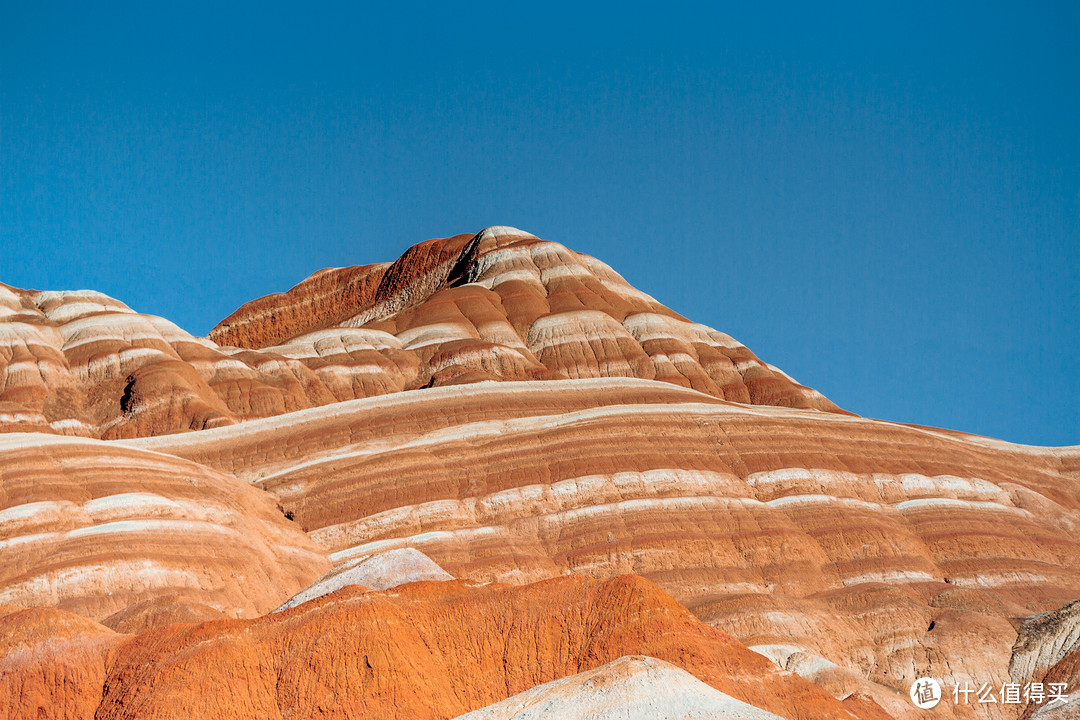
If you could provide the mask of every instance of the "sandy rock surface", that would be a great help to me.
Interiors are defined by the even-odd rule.
[[[625,656],[595,669],[540,685],[495,704],[460,716],[455,720],[540,720],[544,718],[562,718],[566,720],[782,720],[779,716],[754,707],[723,694],[678,667],[647,656]]]
[[[723,333],[690,322],[632,287],[602,262],[512,228],[490,228],[474,236],[464,235],[417,244],[394,263],[320,271],[288,292],[251,301],[223,321],[205,338],[195,338],[164,318],[138,314],[119,301],[93,291],[38,292],[0,285],[0,431],[32,431],[105,438],[134,437],[204,429],[340,401],[424,387],[492,380],[535,380],[586,377],[636,377],[661,380],[740,402],[838,410],[816,391],[803,387]]]
[[[460,581],[414,583],[381,593],[350,587],[295,608],[258,619],[168,625],[136,636],[118,635],[98,624],[58,610],[44,609],[14,612],[0,618],[0,641],[7,645],[0,663],[0,718],[206,718],[367,717],[415,719],[450,718],[491,704],[546,682],[587,671],[638,651],[676,665],[726,696],[794,720],[872,718],[855,713],[811,683],[778,668],[731,637],[704,624],[650,582],[632,575],[601,582],[580,578],[560,578],[522,587],[473,585]]]
[[[783,717],[1055,719],[1073,708],[991,705],[914,710],[907,693],[914,678],[931,676],[951,685],[1046,681],[1080,688],[1080,448],[1031,448],[950,431],[864,419],[846,413],[723,334],[682,317],[629,285],[604,263],[511,227],[416,244],[394,263],[322,270],[289,291],[247,303],[202,339],[93,291],[41,292],[0,286],[0,606],[0,717],[286,717],[334,717],[367,712],[388,717],[453,717],[630,655],[654,655],[721,693]],[[543,702],[590,702],[569,678]],[[648,686],[653,669],[626,673]],[[478,666],[493,681],[469,680]]]
[[[347,586],[357,586],[373,590],[384,590],[412,582],[427,581],[442,581],[454,579],[428,557],[414,548],[400,548],[382,553],[352,559],[338,566],[281,605],[273,612],[280,612],[333,592]]]

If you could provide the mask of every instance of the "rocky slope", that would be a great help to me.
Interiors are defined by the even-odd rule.
[[[652,579],[699,616],[791,669],[819,679],[842,697],[857,691],[896,711],[908,707],[907,688],[916,677],[935,674],[951,683],[1006,683],[1016,634],[1014,619],[1056,608],[1076,598],[1080,582],[1080,489],[1074,477],[1080,452],[1014,446],[985,439],[815,411],[746,406],[651,380],[609,379],[487,384],[424,390],[390,398],[373,398],[202,433],[145,439],[127,444],[191,459],[271,491],[335,562],[400,547],[417,547],[454,575],[481,581],[523,582],[570,573],[604,577],[629,571]],[[979,708],[992,717],[1007,716],[1001,708]]]
[[[135,637],[114,635],[106,628],[57,610],[16,611],[0,618],[0,639],[19,649],[0,663],[18,663],[17,671],[0,674],[0,718],[252,718],[320,717],[449,718],[496,702],[537,685],[604,665],[636,648],[681,667],[704,683],[741,702],[797,720],[854,719],[861,716],[800,677],[782,671],[725,634],[703,624],[647,580],[626,576],[603,582],[565,577],[525,587],[477,586],[458,581],[410,584],[383,593],[347,588],[294,609],[255,620],[170,625]],[[40,625],[65,628],[62,642],[41,638]]]
[[[195,338],[163,318],[137,314],[119,301],[92,291],[34,292],[0,285],[0,431],[35,431],[108,438],[144,436],[208,428],[346,400],[418,388],[486,380],[520,380],[623,376],[661,380],[740,402],[838,410],[820,394],[798,384],[723,333],[690,322],[633,288],[602,262],[511,228],[490,228],[475,236],[459,236],[415,245],[393,264],[323,270],[285,294],[263,298],[240,308],[204,338]]]
[[[422,717],[451,717],[628,655],[651,655],[683,669],[720,692],[783,717],[801,717],[792,699],[808,688],[828,700],[829,716],[1011,718],[1058,710],[997,704],[915,710],[907,693],[915,677],[936,676],[946,686],[1060,678],[1077,686],[1076,601],[1080,596],[1080,448],[1037,448],[851,416],[764,363],[729,337],[679,317],[630,286],[600,262],[507,227],[417,245],[393,264],[322,271],[287,293],[249,302],[202,340],[95,293],[39,293],[0,288],[0,429],[16,432],[0,436],[0,604],[20,606],[0,647],[10,718],[32,697],[49,717],[75,717],[91,704],[98,717],[167,717],[185,686],[202,688],[212,672],[234,673],[252,688],[228,699],[206,693],[205,716],[224,711],[315,717],[365,710],[387,717],[396,702]],[[678,625],[739,656],[737,682],[695,665],[713,649],[666,653],[653,626],[638,626],[602,652],[578,656],[562,643],[555,665],[535,649],[508,655],[514,614],[496,607],[542,608],[556,624],[521,627],[549,639],[613,633],[628,600],[587,628],[570,629],[596,583],[630,573],[648,579],[632,591],[669,608],[653,582],[704,623]],[[438,684],[466,679],[423,674],[442,633],[468,632],[477,663],[505,663],[492,687],[409,701],[409,683],[349,699],[368,670],[321,663],[321,642],[360,662],[339,635],[388,623],[414,625],[422,640],[387,640],[377,684],[389,676]],[[544,698],[587,705],[598,700],[569,678]],[[392,586],[453,576],[462,582]],[[439,623],[451,606],[461,629]],[[286,678],[291,662],[315,674]],[[288,680],[291,696],[268,689]]]
[[[173,456],[115,446],[92,440],[43,435],[0,435],[0,605],[59,607],[110,624],[109,616],[126,611],[125,618],[168,605],[183,618],[208,616],[251,617],[263,614],[331,568],[324,552],[280,512],[273,498],[234,477]]]
[[[455,579],[423,553],[413,548],[407,547],[380,553],[353,558],[336,567],[277,608],[274,612],[284,611],[349,586],[357,586],[365,589],[384,590],[413,582],[428,581],[444,581]]]
[[[1065,696],[1069,701],[1034,705],[1027,708],[1025,716],[1044,720],[1073,717],[1080,713],[1080,600],[1069,604],[1055,611],[1040,614],[1024,619],[1018,631],[1018,638],[1014,645],[1009,669],[1012,682],[1020,684],[1041,683],[1048,696]]]
[[[567,720],[778,720],[782,717],[741,702],[721,693],[680,668],[648,656],[626,656],[594,669],[539,685],[500,702],[461,716],[456,720],[541,720],[545,718],[560,718]]]

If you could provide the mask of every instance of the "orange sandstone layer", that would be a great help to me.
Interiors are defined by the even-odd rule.
[[[783,672],[724,633],[703,624],[653,584],[631,575],[602,582],[572,576],[523,587],[477,586],[460,581],[415,583],[384,592],[366,592],[348,588],[290,610],[257,619],[171,625],[136,636],[116,635],[104,627],[60,611],[43,609],[12,612],[0,619],[0,652],[7,653],[0,679],[0,718],[94,718],[98,720],[187,718],[449,718],[496,702],[537,685],[598,667],[629,654],[644,654],[672,663],[725,694],[792,720],[879,718],[849,708],[798,676]],[[11,664],[12,654],[21,652],[37,659]]]
[[[99,621],[119,612],[114,622],[141,628],[134,615],[158,615],[156,620],[256,616],[269,611],[327,571],[331,564],[298,526],[284,517],[271,496],[232,477],[177,457],[111,445],[99,441],[43,435],[0,435],[0,604],[59,607]]]
[[[257,692],[281,666],[277,620],[162,628],[167,623],[256,616],[282,604],[329,571],[386,550],[415,547],[458,578],[521,584],[572,573],[604,579],[632,572],[655,582],[705,622],[732,634],[777,666],[817,684],[865,717],[908,717],[910,681],[929,674],[951,684],[1000,684],[1012,678],[1076,678],[1075,601],[1080,595],[1080,448],[1027,448],[965,434],[855,418],[763,362],[725,334],[689,322],[633,288],[601,262],[510,228],[490,228],[479,234],[421,243],[391,264],[321,271],[286,293],[248,303],[202,339],[91,291],[37,293],[0,285],[0,430],[49,432],[0,436],[0,604],[59,606],[127,633],[159,628],[130,641],[60,611],[24,610],[1,664],[9,698],[52,698],[45,716],[80,716],[103,692],[143,694],[143,677],[120,661],[140,643],[163,643],[194,685],[218,693],[198,663],[221,663],[210,646],[229,649]],[[556,677],[540,655],[525,654],[499,692],[461,697],[455,715]],[[941,706],[926,717],[1054,718],[1039,708]],[[470,642],[499,646],[509,626],[478,624]],[[347,630],[352,615],[329,609],[321,637]],[[331,675],[296,673],[295,687],[316,687]],[[98,704],[99,717],[123,717],[121,706]],[[166,656],[139,655],[149,668],[169,665]],[[73,644],[80,650],[50,663],[49,653]],[[398,609],[396,590],[371,596]],[[604,660],[650,651],[628,645]],[[101,679],[121,665],[131,671],[111,683]],[[199,631],[209,646],[182,644]],[[243,699],[270,709],[265,696]],[[63,439],[57,433],[112,440]],[[304,618],[304,605],[282,617]]]
[[[120,302],[94,291],[38,292],[0,285],[0,431],[33,431],[106,438],[136,437],[210,428],[336,402],[418,388],[490,380],[537,380],[590,377],[634,377],[664,381],[737,402],[839,410],[817,392],[798,384],[727,335],[688,321],[633,287],[600,261],[511,228],[490,228],[474,236],[462,235],[415,245],[394,263],[320,271],[288,292],[255,300],[236,311],[205,338],[194,337],[163,318],[138,314]]]
[[[856,691],[882,705],[904,705],[913,678],[931,674],[951,683],[1007,682],[1017,619],[1075,601],[1080,585],[1080,451],[1019,446],[966,435],[821,412],[739,404],[661,382],[611,378],[538,383],[484,383],[365,399],[200,433],[124,442],[206,464],[270,491],[335,562],[400,547],[418,548],[456,577],[521,584],[570,572],[600,578],[631,572],[651,579],[703,619],[792,670],[818,678],[842,697]],[[1011,708],[979,708],[985,717],[1010,717]]]

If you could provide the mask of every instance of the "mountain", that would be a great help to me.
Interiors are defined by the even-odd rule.
[[[19,653],[22,672],[0,674],[0,708],[19,706],[23,717],[164,718],[199,718],[372,717],[422,719],[452,717],[549,681],[607,664],[636,648],[683,668],[707,685],[738,701],[800,720],[852,720],[858,716],[812,683],[778,668],[731,637],[704,624],[648,581],[630,576],[601,582],[579,578],[560,578],[522,587],[471,584],[459,581],[414,583],[383,592],[346,588],[293,609],[256,619],[168,625],[136,636],[119,635],[93,622],[52,609],[10,610],[0,620],[0,640]],[[75,713],[57,712],[61,708],[79,708]]]
[[[794,718],[1053,718],[1062,710],[1039,703],[952,705],[918,711],[907,696],[913,680],[927,675],[954,685],[1077,681],[1076,603],[1080,596],[1080,448],[1032,448],[956,432],[859,418],[794,381],[724,334],[684,319],[632,287],[601,262],[509,227],[420,243],[393,263],[320,271],[291,290],[247,303],[202,339],[93,292],[38,292],[0,287],[0,516],[0,669],[0,717],[341,717],[364,711],[374,717],[511,717],[528,707],[602,713],[633,713],[633,692],[615,707],[594,692],[598,682],[645,687],[666,677],[708,707]],[[618,664],[626,656],[650,656],[672,668]],[[222,688],[211,678],[239,678]]]
[[[4,349],[0,396],[0,431],[39,431],[110,439],[200,430],[337,402],[419,388],[495,380],[536,380],[599,377],[632,377],[660,380],[738,402],[838,410],[820,394],[797,383],[724,334],[690,322],[635,289],[602,262],[511,228],[490,228],[472,237],[464,235],[417,244],[394,263],[320,271],[288,292],[250,302],[214,328],[208,338],[195,338],[163,318],[137,314],[119,301],[91,291],[33,292],[0,285],[0,342]]]
[[[648,656],[625,656],[597,668],[536,686],[502,701],[461,716],[456,720],[539,720],[543,718],[563,718],[567,720],[611,720],[631,718],[662,720],[781,720],[780,716],[741,702],[721,693],[680,668]]]

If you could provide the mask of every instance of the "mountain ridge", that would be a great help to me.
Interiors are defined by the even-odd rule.
[[[907,693],[914,677],[940,677],[944,685],[1045,677],[1076,682],[1079,651],[1071,644],[1080,572],[1080,447],[1039,448],[946,430],[873,420],[842,411],[719,331],[690,322],[632,287],[601,262],[520,231],[503,227],[417,244],[394,263],[319,271],[287,292],[246,303],[217,328],[220,345],[92,291],[36,292],[0,286],[0,567],[0,668],[0,718],[23,718],[27,701],[45,717],[170,717],[196,676],[196,695],[227,713],[302,707],[309,715],[342,716],[352,699],[323,691],[326,670],[363,683],[363,705],[391,713],[393,696],[433,717],[499,703],[519,691],[629,655],[647,654],[662,626],[621,616],[623,600],[583,629],[596,636],[631,621],[627,641],[567,665],[527,649],[549,647],[551,617],[571,628],[581,604],[572,589],[614,583],[675,612],[705,647],[661,658],[690,671],[702,654],[737,641],[752,661],[743,698],[789,719],[806,717],[791,692],[812,694],[836,717],[917,719]],[[318,671],[286,673],[295,693],[276,694],[273,681],[285,657],[315,657],[326,638],[351,644],[349,628],[402,620],[401,597],[454,597],[459,618],[495,611],[495,624],[449,624],[416,605],[426,641],[403,653],[374,644],[343,667],[324,657]],[[440,641],[464,648],[507,672],[508,683],[441,707],[392,678]],[[544,605],[524,654],[502,655],[522,613],[505,613],[489,601],[500,592],[516,608]],[[1050,716],[1037,706],[952,708],[944,703],[929,717],[996,720]],[[253,671],[229,701],[209,677],[224,667]],[[571,680],[555,689],[574,708],[590,683]],[[327,615],[294,635],[279,633],[290,617]],[[162,696],[143,683],[144,659],[160,669]],[[353,625],[350,606],[387,607]],[[361,585],[384,583],[393,586],[366,599]],[[252,651],[250,629],[271,654]],[[291,611],[270,610],[318,596]],[[419,576],[447,582],[408,584]]]
[[[842,411],[816,391],[801,385],[722,332],[691,322],[631,286],[603,262],[512,228],[495,226],[474,234],[426,241],[410,247],[396,262],[319,271],[286,292],[259,298],[240,307],[203,338],[191,336],[165,318],[139,314],[121,302],[94,291],[27,291],[0,284],[0,432],[29,430],[103,438],[137,437],[204,429],[352,399],[427,387],[491,380],[551,380],[585,377],[632,377],[661,380],[736,402]]]

